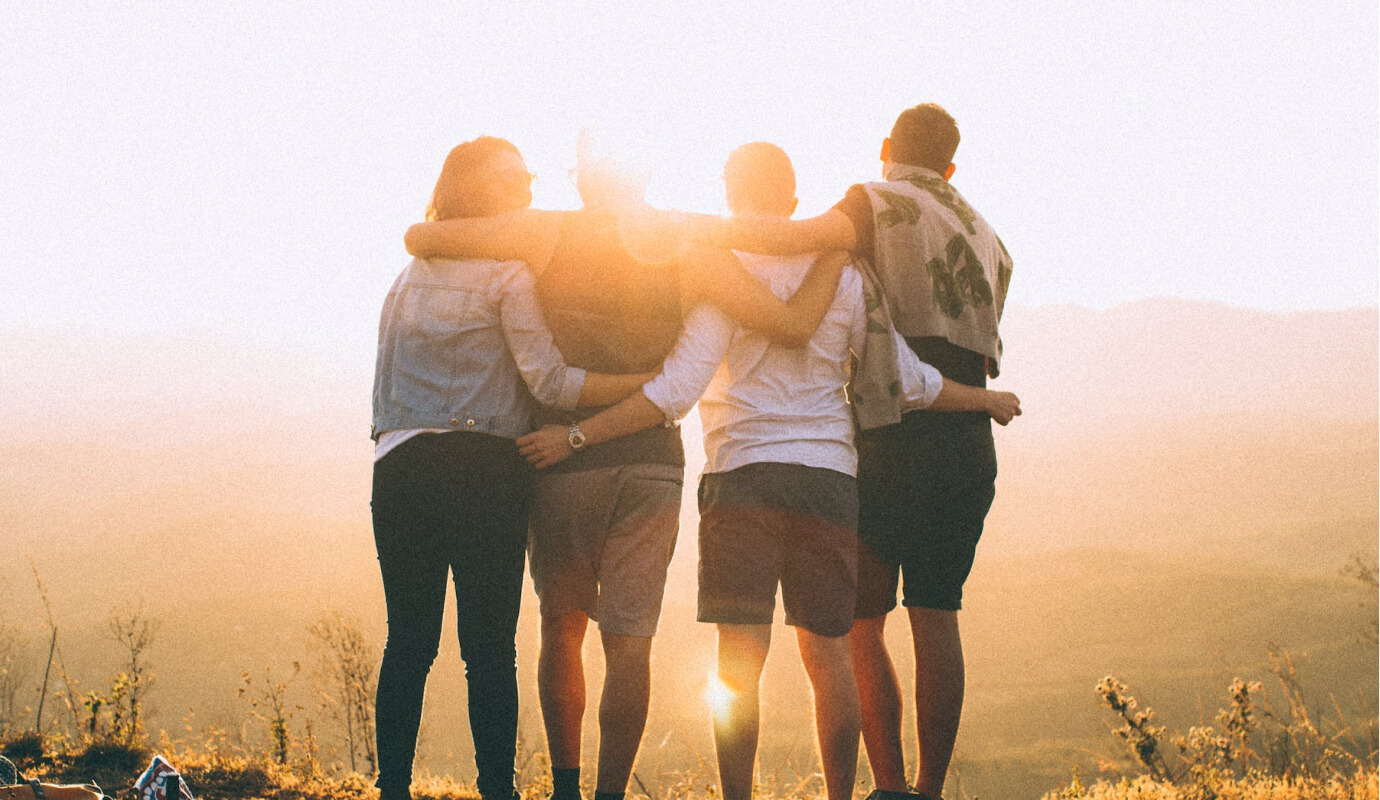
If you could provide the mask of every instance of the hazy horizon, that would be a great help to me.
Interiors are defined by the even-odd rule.
[[[721,164],[731,148],[750,140],[777,141],[796,161],[802,216],[828,209],[852,183],[879,177],[879,145],[902,108],[935,100],[953,112],[963,133],[954,183],[1001,234],[1016,263],[1010,301],[1035,305],[1071,302],[1102,309],[1161,294],[1278,311],[1375,304],[1380,288],[1374,266],[1380,253],[1380,19],[1370,5],[1237,7],[1142,3],[1090,9],[1051,2],[949,6],[859,3],[648,6],[634,2],[430,7],[389,14],[348,4],[326,11],[266,4],[207,4],[170,13],[149,7],[107,8],[67,1],[11,9],[0,73],[0,138],[1,268],[10,280],[0,303],[0,326],[94,324],[133,331],[191,332],[208,325],[365,348],[380,299],[405,261],[401,232],[419,218],[447,149],[481,133],[511,137],[537,174],[536,206],[570,209],[578,202],[566,178],[579,128],[592,121],[627,130],[624,146],[653,166],[653,205],[722,212]]]

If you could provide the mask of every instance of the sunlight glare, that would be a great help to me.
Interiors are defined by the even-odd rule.
[[[703,696],[711,711],[715,717],[722,717],[727,714],[735,693],[730,689],[719,679],[715,668],[711,667],[708,674],[708,682]]]

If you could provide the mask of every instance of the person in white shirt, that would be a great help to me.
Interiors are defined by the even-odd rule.
[[[777,584],[781,586],[787,623],[797,628],[797,642],[814,691],[817,732],[829,800],[847,800],[853,792],[861,716],[847,636],[852,627],[857,575],[857,461],[847,389],[850,352],[862,349],[866,324],[861,276],[851,268],[845,270],[825,318],[803,348],[788,348],[734,325],[709,305],[695,308],[661,374],[628,400],[581,423],[587,446],[685,415],[699,398],[707,464],[700,485],[700,572],[698,620],[719,626],[718,679],[726,691],[714,725],[721,785],[725,800],[750,799],[758,735],[758,686],[769,644]],[[794,171],[786,154],[774,145],[753,142],[734,151],[724,169],[729,207],[736,214],[792,215],[796,206]],[[910,407],[988,411],[1005,422],[1020,410],[1015,395],[945,383],[937,372],[900,347],[902,380]],[[740,256],[746,268],[778,297],[788,298],[803,281],[815,257]],[[565,428],[549,426],[520,440],[520,451],[541,468],[558,462],[570,454]]]
[[[884,393],[869,391],[889,384],[866,380],[866,368],[855,381],[855,408],[859,422],[860,576],[853,640],[855,669],[864,713],[863,737],[880,800],[936,800],[941,797],[960,724],[965,692],[965,663],[959,621],[963,592],[996,490],[997,456],[990,420],[985,414],[941,414],[895,408]],[[797,220],[766,216],[701,220],[700,239],[714,245],[762,253],[787,254],[843,248],[871,266],[882,300],[869,310],[886,311],[909,348],[949,380],[980,387],[999,375],[1004,348],[998,328],[1013,272],[1013,259],[993,228],[951,182],[960,134],[956,121],[942,106],[926,102],[901,112],[881,148],[882,180],[853,185],[840,203],[817,217]],[[902,747],[903,695],[883,631],[896,605],[899,588],[913,647],[916,750],[914,781],[908,779]]]

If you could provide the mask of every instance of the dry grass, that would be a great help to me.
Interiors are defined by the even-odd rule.
[[[1373,767],[1345,777],[1337,776],[1325,780],[1311,779],[1281,779],[1266,777],[1253,777],[1225,781],[1216,785],[1211,796],[1217,800],[1380,800],[1376,771]],[[1045,800],[1193,800],[1203,796],[1196,787],[1187,787],[1164,783],[1145,777],[1114,782],[1099,781],[1086,787],[1076,780],[1068,786],[1045,795]]]

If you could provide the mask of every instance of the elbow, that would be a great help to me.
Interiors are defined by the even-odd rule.
[[[410,255],[419,258],[427,258],[430,254],[423,248],[424,238],[423,227],[424,223],[418,223],[409,227],[404,236],[404,244],[407,251]]]

